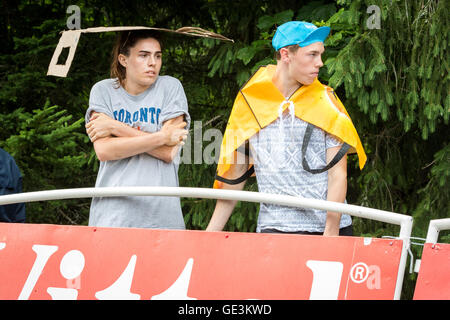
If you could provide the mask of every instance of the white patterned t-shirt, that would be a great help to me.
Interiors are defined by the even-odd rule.
[[[281,194],[326,200],[328,183],[328,171],[314,175],[304,170],[302,164],[302,145],[305,132],[308,123],[294,116],[293,118],[288,112],[283,114],[281,123],[279,118],[250,138],[250,148],[254,163],[255,171],[259,192]],[[283,232],[295,232],[299,231],[316,232],[323,232],[326,221],[326,211],[314,209],[292,207],[261,203],[256,231],[260,232],[264,229],[276,229]],[[306,154],[306,159],[311,169],[321,168],[326,165],[326,149],[339,146],[343,143],[333,136],[314,126]],[[351,225],[351,219],[350,215],[342,214],[340,224],[340,228]]]

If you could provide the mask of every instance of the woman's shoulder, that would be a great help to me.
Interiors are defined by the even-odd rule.
[[[91,94],[98,95],[110,95],[119,88],[119,83],[118,85],[117,79],[105,79],[97,82],[92,86],[91,90]]]
[[[97,88],[116,88],[118,83],[116,78],[110,78],[108,79],[104,79],[99,81],[94,84],[92,88],[96,87]]]
[[[172,76],[166,75],[161,75],[158,77],[160,83],[166,86],[182,86],[181,81],[178,79]]]

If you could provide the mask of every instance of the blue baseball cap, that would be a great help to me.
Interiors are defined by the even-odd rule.
[[[304,47],[316,42],[323,42],[330,33],[330,28],[325,26],[317,28],[314,24],[306,22],[300,21],[291,21],[285,23],[278,27],[274,36],[272,40],[272,45],[276,51],[284,47],[297,44],[301,47]]]

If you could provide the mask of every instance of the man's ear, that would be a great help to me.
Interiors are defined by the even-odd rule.
[[[118,59],[119,63],[125,68],[127,67],[127,57],[125,55],[121,54],[119,54]]]
[[[289,51],[288,49],[284,47],[284,48],[279,49],[280,56],[282,61],[285,62],[289,62]]]

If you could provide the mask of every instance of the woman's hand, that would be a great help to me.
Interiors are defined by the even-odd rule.
[[[91,117],[89,123],[86,124],[86,131],[92,143],[99,139],[115,135],[114,131],[117,125],[121,125],[119,122],[102,113],[93,112]]]
[[[166,139],[166,143],[165,143],[167,146],[184,145],[184,141],[187,139],[188,131],[189,130],[184,129],[188,123],[184,122],[176,123],[175,122],[174,118],[170,120],[166,121],[162,127],[160,132],[164,134]]]

